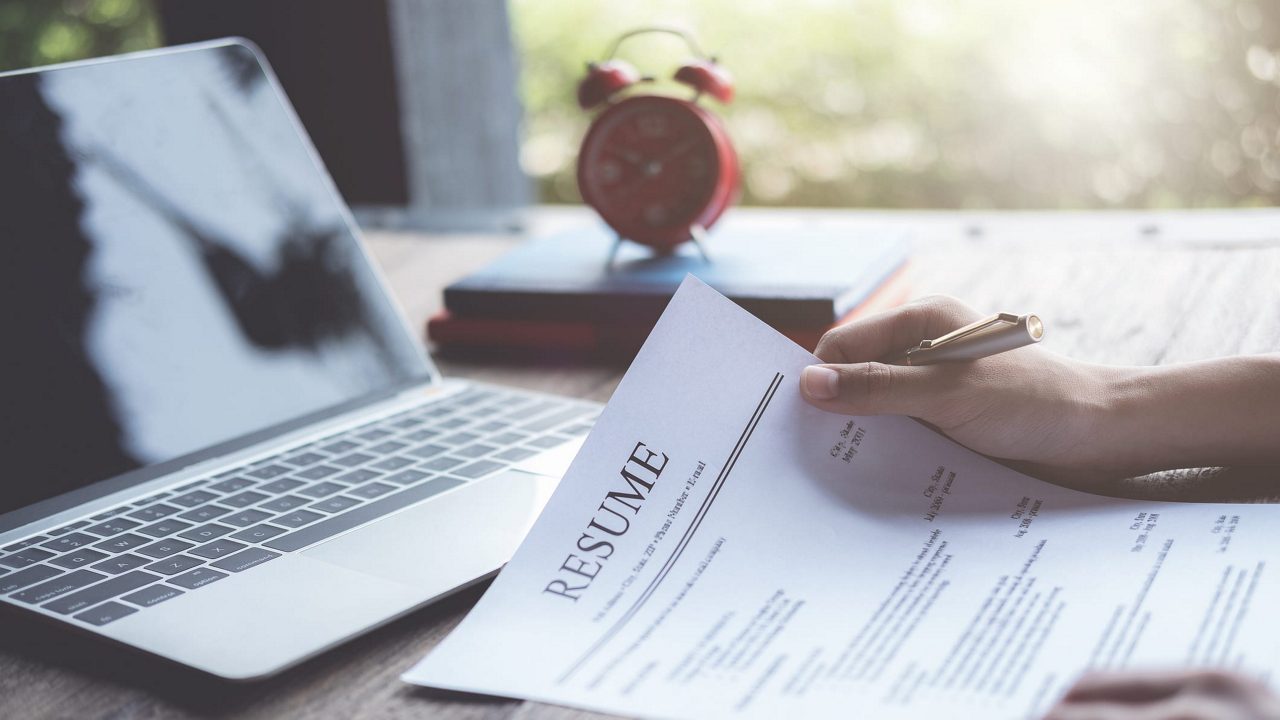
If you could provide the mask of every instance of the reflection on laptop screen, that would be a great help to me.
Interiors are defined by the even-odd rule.
[[[273,86],[248,48],[232,45],[0,78],[0,293],[5,361],[0,386],[5,405],[1,427],[0,513],[141,467],[165,462],[289,420],[427,377],[430,367],[394,312],[343,218],[339,203]]]

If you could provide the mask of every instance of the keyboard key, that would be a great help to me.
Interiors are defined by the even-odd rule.
[[[137,610],[116,602],[109,602],[73,617],[77,619],[96,626],[102,626],[136,612]]]
[[[313,522],[322,518],[322,515],[304,510],[298,510],[273,518],[273,522],[277,524],[286,526],[290,528],[295,528]]]
[[[66,534],[74,530],[82,528],[90,523],[87,521],[79,521],[56,529],[50,532],[49,535],[57,536]]]
[[[184,594],[182,590],[165,585],[154,585],[122,597],[121,599],[141,607],[149,607]]]
[[[144,521],[149,521],[158,520],[180,511],[180,508],[167,504],[160,504],[142,508],[127,515],[132,518]]]
[[[350,494],[365,499],[372,499],[394,491],[396,488],[381,482],[377,482],[364,485],[349,491]]]
[[[374,441],[388,436],[393,434],[385,430],[377,429],[373,429],[358,434],[354,436],[367,441]]]
[[[538,451],[526,448],[510,448],[494,456],[498,459],[510,462],[516,462],[538,454]]]
[[[221,521],[238,527],[246,527],[257,523],[271,516],[270,514],[259,510],[249,509],[222,518]]]
[[[210,559],[215,559],[227,556],[246,547],[246,545],[225,538],[220,540],[197,547],[191,550],[191,554]]]
[[[47,542],[42,543],[41,547],[50,549],[56,552],[63,552],[75,549],[97,541],[99,538],[83,533],[76,532],[55,538]]]
[[[168,582],[190,589],[194,589],[226,577],[228,577],[228,575],[206,567],[202,567],[190,571],[186,573],[169,578]]]
[[[166,519],[139,529],[137,532],[155,537],[163,537],[192,527],[193,524],[174,519]]]
[[[379,461],[372,464],[371,467],[386,471],[393,471],[413,464],[415,460],[402,456],[393,456]]]
[[[473,428],[474,431],[484,433],[491,433],[506,429],[510,426],[510,423],[500,420],[490,420],[479,425]]]
[[[65,568],[73,569],[78,567],[85,566],[108,557],[107,554],[88,548],[82,548],[62,556],[51,561],[52,563]]]
[[[358,499],[346,496],[336,496],[311,504],[310,508],[329,513],[336,513],[354,506],[360,502]]]
[[[173,575],[203,564],[203,560],[184,555],[175,555],[148,565],[143,569],[167,575]]]
[[[375,457],[366,453],[356,452],[334,459],[333,462],[344,467],[353,467],[375,459]]]
[[[314,452],[305,452],[285,459],[284,458],[283,462],[296,467],[304,467],[316,464],[325,460],[325,456]]]
[[[5,552],[12,552],[44,541],[49,538],[45,536],[36,536],[8,545],[1,549]]]
[[[168,538],[137,549],[137,553],[154,558],[162,558],[193,548],[193,544],[176,539]]]
[[[526,442],[527,445],[540,449],[547,449],[559,446],[568,441],[568,438],[555,435],[536,437]]]
[[[311,480],[317,480],[341,472],[341,468],[330,465],[319,465],[310,467],[295,473],[295,476]]]
[[[11,598],[30,604],[39,604],[102,580],[108,576],[82,569],[62,575],[46,582],[33,586],[12,595]]]
[[[463,457],[472,459],[481,457],[490,453],[497,449],[495,446],[476,443],[454,451],[456,455]]]
[[[505,432],[488,438],[488,442],[496,444],[500,446],[517,444],[527,438],[527,434],[515,432]]]
[[[434,458],[421,464],[420,467],[429,470],[440,472],[447,471],[466,462],[464,459],[449,456]]]
[[[458,428],[470,424],[469,420],[458,417],[454,417],[436,423],[436,427],[445,430],[457,429]]]
[[[332,454],[336,454],[345,453],[358,447],[358,444],[347,440],[342,440],[319,448],[324,452]]]
[[[135,570],[112,578],[74,593],[59,598],[42,606],[50,611],[65,615],[76,612],[150,584],[161,579],[156,575],[139,570]]]
[[[344,486],[331,482],[322,482],[299,491],[299,494],[314,498],[319,498],[334,494],[345,489]]]
[[[170,502],[186,508],[191,508],[209,502],[217,497],[215,494],[201,490],[180,495],[171,499]]]
[[[123,554],[109,559],[91,566],[93,570],[98,570],[115,575],[127,571],[139,568],[151,562],[151,559],[132,554]]]
[[[302,506],[311,501],[311,500],[292,495],[287,495],[262,504],[260,508],[274,512],[283,512]]]
[[[94,547],[105,550],[109,552],[120,552],[144,545],[151,541],[151,539],[130,533],[116,536],[95,544]]]
[[[233,528],[223,525],[215,523],[211,523],[199,526],[185,532],[179,534],[180,538],[197,543],[207,542],[216,539],[233,531]]]
[[[416,469],[409,469],[398,472],[386,477],[385,480],[402,485],[406,485],[412,483],[430,476],[430,474]]]
[[[427,443],[408,450],[407,453],[408,454],[421,459],[431,458],[446,452],[449,448],[443,445],[431,443]]]
[[[262,501],[266,499],[269,495],[254,491],[246,491],[237,494],[222,498],[219,503],[236,508],[244,508]]]
[[[476,479],[508,466],[504,463],[492,460],[482,460],[453,470],[453,474],[470,479]]]
[[[589,408],[572,407],[561,411],[549,414],[533,421],[522,424],[522,429],[532,432],[542,432],[553,428],[575,419],[589,412]]]
[[[208,490],[219,493],[229,493],[236,492],[252,485],[254,481],[241,477],[232,477],[209,486]]]
[[[388,440],[365,449],[368,451],[380,455],[388,455],[397,451],[407,446],[407,443],[392,440]]]
[[[439,440],[442,444],[446,444],[452,447],[459,447],[473,442],[480,438],[478,434],[470,432],[459,432]]]
[[[588,434],[593,427],[592,423],[582,423],[559,429],[559,432],[573,436],[579,436]]]
[[[18,569],[46,560],[55,556],[54,553],[36,548],[28,548],[16,553],[0,558],[0,564],[11,568]]]
[[[260,524],[235,533],[231,537],[237,540],[256,543],[265,541],[284,533],[285,529],[266,524]]]
[[[259,548],[250,548],[215,562],[211,563],[212,567],[233,572],[240,572],[281,556],[277,553]]]
[[[534,417],[561,405],[555,401],[544,401],[518,408],[507,413],[508,417],[517,417],[528,419]]]
[[[251,477],[263,480],[270,479],[289,473],[291,469],[285,466],[276,464],[270,464],[250,471],[245,473]]]
[[[188,520],[199,522],[209,521],[231,512],[229,508],[222,507],[217,505],[208,505],[181,513],[178,517]]]
[[[432,481],[412,486],[403,491],[363,505],[266,542],[265,547],[287,552],[301,549],[382,516],[409,506],[419,501],[463,484],[463,482],[452,478],[438,478]]]
[[[344,474],[335,478],[335,481],[352,484],[365,482],[381,475],[382,473],[365,468],[361,468]],[[375,463],[375,467],[381,466],[381,463]],[[406,464],[412,462],[405,460]],[[386,470],[392,468],[382,468]]]
[[[273,494],[278,494],[290,491],[307,483],[303,481],[290,478],[281,478],[260,486],[257,489],[262,492]]]
[[[38,565],[0,577],[0,594],[8,593],[51,578],[62,573],[59,569],[46,565]]]
[[[411,417],[408,417],[391,422],[392,427],[401,428],[403,429],[416,426],[422,423],[424,421]]]
[[[407,440],[415,442],[420,442],[440,434],[440,431],[427,428],[423,428],[404,434],[402,437]]]

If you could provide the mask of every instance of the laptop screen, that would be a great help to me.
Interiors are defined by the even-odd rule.
[[[89,484],[124,475],[148,480],[142,469],[179,465],[202,450],[431,377],[430,363],[403,324],[346,222],[341,202],[276,87],[247,47],[226,44],[0,77],[0,326],[3,330],[0,515]]]

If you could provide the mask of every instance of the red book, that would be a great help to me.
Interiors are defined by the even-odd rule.
[[[457,316],[446,309],[429,318],[426,328],[427,337],[441,354],[461,354],[522,361],[529,358],[574,360],[587,359],[630,360],[638,351],[651,330],[653,323],[528,320]],[[895,272],[876,290],[841,318],[837,325],[902,304],[909,296],[904,266]],[[799,328],[776,327],[779,332],[811,352],[822,336],[832,326]]]

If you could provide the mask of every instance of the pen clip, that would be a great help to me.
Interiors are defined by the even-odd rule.
[[[998,313],[957,329],[935,339],[921,341],[917,349],[933,348],[960,340],[1001,326],[1018,324],[1019,316],[1011,313]]]

